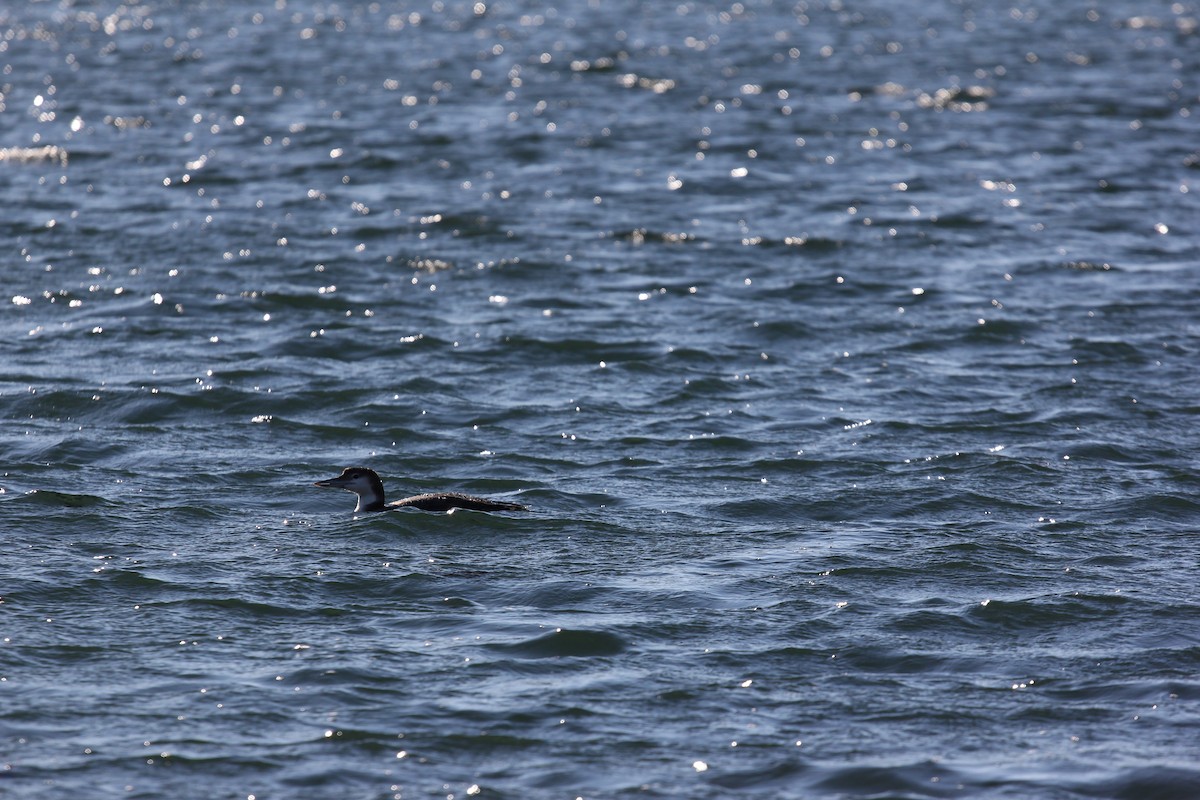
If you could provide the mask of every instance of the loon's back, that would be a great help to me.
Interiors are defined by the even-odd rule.
[[[482,511],[529,511],[528,507],[517,503],[493,500],[454,492],[440,492],[423,494],[388,503],[385,508],[394,509],[410,507],[425,511],[443,512],[458,508]]]

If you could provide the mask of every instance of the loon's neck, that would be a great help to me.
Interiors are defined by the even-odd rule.
[[[354,512],[371,512],[384,510],[385,506],[384,495],[381,483],[368,490],[357,494],[357,505]]]

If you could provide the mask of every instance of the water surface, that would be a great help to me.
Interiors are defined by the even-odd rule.
[[[0,375],[0,791],[23,797],[486,797],[1187,798],[1199,796],[1200,664],[1197,255],[1199,9],[1195,3],[679,3],[279,3],[36,3],[0,11],[0,271],[4,278]],[[531,515],[393,513],[354,518],[352,496],[310,486],[352,464],[378,469],[393,497],[444,488],[519,500]]]

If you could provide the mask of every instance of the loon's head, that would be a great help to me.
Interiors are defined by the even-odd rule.
[[[355,511],[359,512],[381,510],[384,506],[384,492],[382,482],[377,474],[371,469],[359,467],[351,467],[345,469],[340,476],[331,479],[315,482],[315,486],[326,488],[334,488],[341,489],[355,493],[359,499]]]

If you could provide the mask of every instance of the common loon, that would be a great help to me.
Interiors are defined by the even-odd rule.
[[[385,504],[385,496],[381,479],[372,469],[359,467],[345,468],[340,476],[331,479],[315,482],[314,486],[341,489],[355,493],[358,500],[355,512],[371,512],[409,508],[437,512],[450,511],[459,508],[482,511],[529,511],[528,507],[517,503],[493,500],[459,493],[445,492],[422,494]]]

